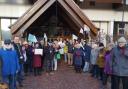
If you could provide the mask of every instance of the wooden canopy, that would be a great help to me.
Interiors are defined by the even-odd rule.
[[[92,36],[96,36],[98,30],[92,23],[85,15],[73,0],[38,0],[24,15],[23,13],[23,17],[22,15],[10,28],[11,28],[11,33],[14,35],[20,35],[24,33],[38,18],[48,10],[48,7],[49,9],[52,5],[56,3],[60,5],[60,7],[59,8],[65,9],[63,10],[65,11],[60,13],[66,13],[69,19],[70,17],[74,23],[80,28],[84,28],[84,25],[86,25],[90,28],[91,32],[94,35]],[[61,16],[65,19],[66,19],[65,16]],[[70,25],[70,20],[69,22],[67,18],[66,22],[67,20]],[[78,29],[78,33],[79,31],[81,29]]]

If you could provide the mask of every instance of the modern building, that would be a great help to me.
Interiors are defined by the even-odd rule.
[[[124,35],[127,36],[128,34],[128,14],[128,0],[75,0],[73,1],[78,5],[81,10],[92,22],[95,25],[94,28],[96,27],[100,29],[99,36],[98,34],[99,40],[102,40],[102,38],[105,38],[104,34],[110,37],[114,37],[115,40],[118,36]],[[33,7],[33,5],[37,0],[4,0],[0,0],[0,11],[3,13],[0,13],[0,28],[2,32],[1,33],[1,39],[5,39],[6,37],[11,35],[9,32],[11,30],[7,27],[13,24],[19,17],[22,18],[23,18],[25,11],[27,14],[29,8]],[[44,23],[46,24],[42,25],[42,29],[44,28],[51,29],[46,27],[49,26],[48,23]],[[56,18],[53,16],[51,17],[53,22],[52,23],[56,22]],[[59,25],[59,26],[64,25],[64,24],[60,22]],[[35,28],[30,26],[32,30],[33,29],[38,29],[35,27]],[[89,27],[89,25],[85,19],[85,24],[88,24]],[[62,21],[63,23],[66,18],[65,18],[64,17],[63,21]],[[68,27],[74,26],[75,25],[71,24],[72,25]],[[68,0],[69,2],[74,0],[72,0]],[[53,14],[58,14],[57,13],[58,9],[56,12],[56,13]],[[75,26],[80,30],[78,27],[80,26]],[[66,34],[68,34],[68,30],[67,30]],[[66,20],[66,24],[68,21],[69,20]],[[61,0],[63,1],[68,1],[66,0]],[[78,21],[76,21],[79,23],[82,23]],[[50,0],[45,0],[48,1],[52,1]],[[42,1],[40,0],[38,0],[38,1]],[[60,0],[56,0],[59,1],[61,1]],[[69,10],[68,14],[70,12]],[[65,28],[68,29],[69,29],[70,28]],[[81,24],[80,25],[82,28]],[[58,6],[57,4],[56,6]],[[49,10],[48,12],[50,12]],[[53,13],[53,11],[51,12]],[[63,15],[62,13],[61,15]],[[73,22],[75,22],[74,20]],[[32,25],[34,26],[36,25]],[[73,27],[72,29],[74,29]],[[92,30],[91,32],[93,32]],[[48,17],[47,18],[48,20]],[[59,27],[58,28],[59,30]],[[95,34],[95,31],[94,32]]]

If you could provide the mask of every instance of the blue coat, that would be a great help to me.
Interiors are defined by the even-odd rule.
[[[82,66],[83,54],[83,52],[81,48],[75,48],[73,56],[74,61],[74,65],[77,66]]]
[[[126,47],[124,48],[124,52],[122,55],[121,50],[118,46],[117,46],[113,48],[111,52],[111,59],[109,60],[110,62],[110,66],[112,70],[112,74],[118,76],[128,76],[128,47]]]
[[[84,49],[83,50],[85,55],[84,56],[84,60],[89,62],[90,60],[91,51],[91,47],[87,45],[84,45]]]
[[[18,56],[16,52],[16,51],[9,49],[11,50],[0,49],[0,55],[2,59],[2,75],[4,76],[12,74],[11,75],[17,74],[16,73],[16,71],[20,70],[19,69],[19,65]]]

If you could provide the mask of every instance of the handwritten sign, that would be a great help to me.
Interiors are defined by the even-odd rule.
[[[34,52],[34,54],[39,55],[43,55],[43,49],[35,49]]]

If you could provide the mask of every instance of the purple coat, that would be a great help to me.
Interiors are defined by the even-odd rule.
[[[111,57],[109,56],[112,54],[109,53],[105,55],[105,65],[104,70],[105,74],[112,74],[112,70],[110,66],[110,61]]]
[[[77,66],[82,66],[83,54],[83,52],[81,48],[75,48],[73,56],[74,61],[74,65]]]

